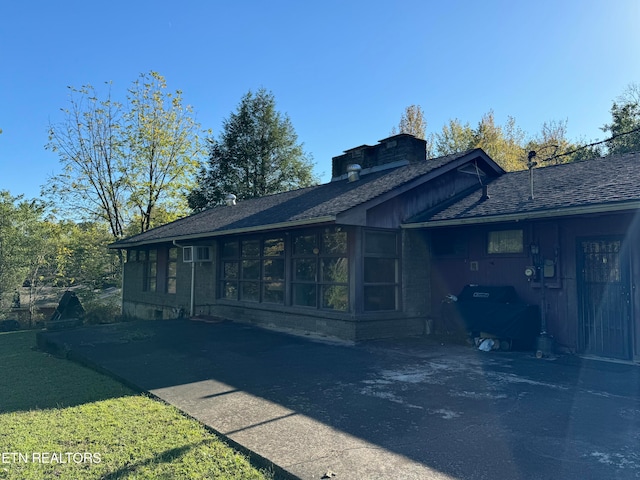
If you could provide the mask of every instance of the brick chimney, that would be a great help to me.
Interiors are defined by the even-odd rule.
[[[372,146],[364,145],[347,150],[343,154],[332,158],[332,181],[346,179],[348,175],[348,166],[358,164],[362,168],[360,175],[382,170],[401,166],[426,160],[426,141],[409,134],[398,134],[379,141],[378,145]]]

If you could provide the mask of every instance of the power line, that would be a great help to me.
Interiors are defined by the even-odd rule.
[[[640,131],[640,127],[637,127],[628,131],[612,135],[610,138],[600,141],[595,142],[582,146],[571,151],[560,154],[555,154],[543,160],[544,162],[552,160],[565,156],[571,155],[584,149],[605,143],[609,142],[614,139],[623,136],[631,134]]]

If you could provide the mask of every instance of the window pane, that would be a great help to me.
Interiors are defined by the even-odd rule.
[[[259,244],[259,240],[247,240],[242,242],[242,256],[244,257],[259,256],[260,252]]]
[[[222,252],[222,256],[225,258],[233,258],[238,257],[239,253],[238,241],[228,241],[223,243]]]
[[[274,238],[272,239],[265,239],[263,246],[263,256],[284,256],[284,238]]]
[[[321,269],[322,281],[326,282],[341,283],[348,283],[348,263],[346,258],[325,258],[321,260]]]
[[[365,253],[370,254],[375,254],[391,256],[395,256],[397,253],[397,247],[396,234],[394,233],[380,232],[365,232]]]
[[[155,276],[154,278],[150,278],[149,283],[149,291],[151,292],[155,292],[156,290],[156,281]]]
[[[175,294],[176,292],[176,278],[169,278],[167,281],[167,293],[171,294]]]
[[[146,261],[147,257],[147,252],[143,250],[142,250],[138,252],[138,260],[141,261]]]
[[[294,280],[316,282],[317,266],[317,261],[314,257],[314,259],[294,259]]]
[[[493,231],[488,233],[488,253],[492,254],[507,253],[523,253],[523,230],[504,230],[502,231]]]
[[[178,249],[176,248],[171,248],[170,247],[168,257],[169,255],[169,259],[173,260],[177,260],[178,256],[178,253],[177,255]]]
[[[285,266],[284,259],[275,259],[271,260],[263,260],[263,276],[264,274],[263,280],[284,280],[285,272]]]
[[[364,291],[364,307],[366,311],[396,310],[396,294],[397,288],[394,286],[365,286]]]
[[[242,265],[242,278],[246,280],[246,279],[257,280],[260,278],[260,260],[243,260]]]
[[[317,239],[316,235],[305,235],[301,236],[296,236],[294,239],[294,255],[315,255],[314,249],[317,248]]]
[[[264,284],[263,299],[264,302],[271,303],[284,304],[284,284],[281,282],[273,282]]]
[[[255,302],[259,302],[259,282],[243,282],[241,288],[241,300]]]
[[[153,249],[148,252],[148,257],[149,261],[156,261],[157,259],[157,250],[155,249]]]
[[[224,279],[238,279],[238,262],[224,262],[224,266],[223,275]]]
[[[322,236],[322,254],[345,254],[347,250],[347,236],[346,232],[341,232],[327,231]]]
[[[344,311],[348,310],[348,287],[344,286],[337,286],[334,285],[330,286],[322,286],[322,307],[325,308]]]
[[[173,261],[170,261],[168,264],[168,277],[176,277],[177,273],[177,262]]]
[[[238,294],[237,282],[224,282],[222,288],[222,297],[229,299],[237,300]]]
[[[295,284],[293,290],[293,301],[294,305],[302,306],[317,307],[316,285],[302,284]]]
[[[364,279],[365,283],[394,283],[397,281],[396,268],[397,259],[391,258],[386,258],[366,257],[364,260]]]

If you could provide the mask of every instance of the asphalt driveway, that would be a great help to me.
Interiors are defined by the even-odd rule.
[[[540,360],[525,352],[482,352],[462,345],[443,345],[427,338],[365,342],[354,345],[326,342],[230,323],[207,323],[188,321],[160,321],[127,323],[44,333],[45,340],[167,401],[230,439],[303,479],[319,479],[328,474],[342,479],[640,479],[640,367],[567,357]]]

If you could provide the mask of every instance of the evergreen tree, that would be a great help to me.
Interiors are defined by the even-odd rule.
[[[612,120],[610,124],[606,124],[602,129],[604,132],[608,132],[613,139],[606,143],[609,153],[614,154],[633,152],[640,152],[640,84],[636,83],[632,83],[627,88],[623,94],[613,104],[611,110]]]
[[[218,139],[210,138],[209,160],[207,166],[202,168],[197,178],[198,185],[188,196],[189,205],[193,210],[197,211],[220,204],[228,194],[234,194],[239,200],[277,193],[311,185],[318,182],[312,171],[313,164],[309,155],[304,152],[302,144],[298,143],[298,139],[289,117],[277,111],[274,95],[264,89],[259,89],[255,94],[250,91],[242,98],[236,112],[231,113],[228,119],[223,122],[223,129]]]

